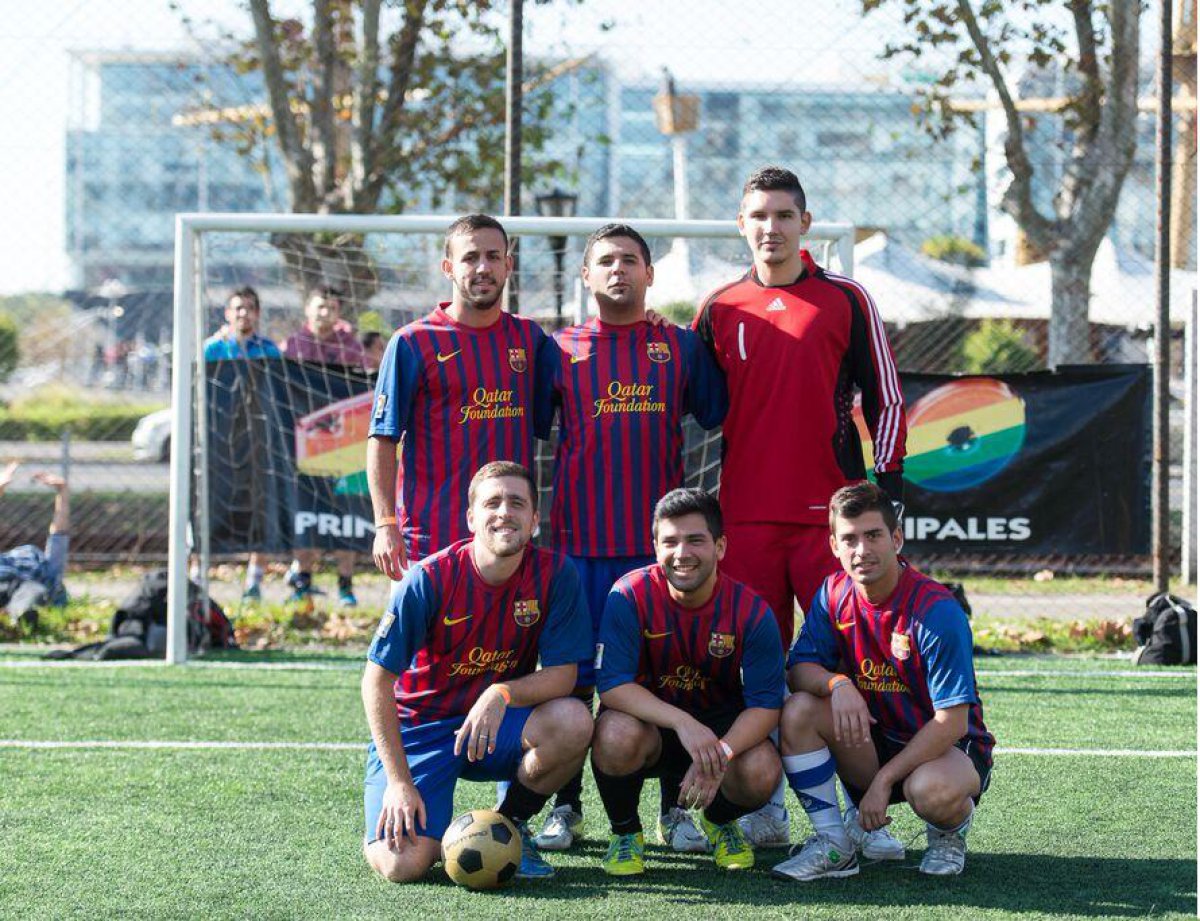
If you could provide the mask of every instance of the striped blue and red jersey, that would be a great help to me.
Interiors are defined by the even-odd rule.
[[[488,461],[512,460],[534,470],[535,395],[541,394],[548,407],[547,377],[539,384],[537,374],[549,375],[550,367],[546,360],[551,341],[534,321],[502,312],[496,322],[485,328],[473,328],[452,320],[444,303],[428,315],[403,327],[392,336],[380,367],[369,435],[404,441],[397,483],[397,516],[409,559],[419,559],[466,536],[467,487],[474,473]]]
[[[730,404],[724,423],[720,500],[726,521],[827,524],[827,504],[834,490],[866,476],[861,443],[852,416],[855,386],[861,391],[864,415],[873,438],[876,473],[900,472],[905,454],[906,420],[898,373],[879,313],[867,291],[852,279],[823,270],[806,250],[801,252],[803,270],[791,285],[765,286],[753,271],[707,296],[693,324],[726,375]]]
[[[560,435],[555,458],[551,520],[553,547],[575,557],[652,556],[651,520],[654,506],[664,494],[684,483],[682,418],[689,413],[708,430],[720,424],[728,403],[722,375],[695,332],[670,324],[656,325],[646,322],[615,326],[594,318],[585,323],[562,330],[553,337],[559,347],[553,361],[552,396],[558,409]]]
[[[712,598],[700,608],[688,609],[673,599],[663,569],[657,564],[635,570],[618,581],[609,594],[601,624],[597,658],[597,688],[601,693],[634,681],[662,700],[700,719],[736,714],[749,707],[773,709],[782,708],[784,691],[784,655],[778,627],[769,606],[748,588],[719,572]]]
[[[800,662],[814,662],[831,671],[841,671],[853,679],[879,729],[891,740],[905,745],[934,715],[935,710],[968,704],[967,738],[989,757],[995,740],[985,727],[972,659],[973,639],[965,612],[946,588],[906,563],[894,592],[880,605],[871,604],[844,571],[827,577],[817,595],[788,657],[788,667]]]
[[[527,547],[518,570],[504,583],[494,587],[483,580],[474,563],[471,540],[452,544],[412,568],[392,595],[368,653],[369,660],[399,676],[393,686],[401,725],[413,725],[465,715],[487,686],[534,673],[540,660],[542,667],[573,665],[588,656],[592,648],[591,623],[576,571],[568,559],[550,550]]]

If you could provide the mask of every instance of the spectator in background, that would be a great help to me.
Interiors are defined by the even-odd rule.
[[[44,550],[32,545],[23,545],[0,554],[0,607],[7,607],[14,619],[40,606],[65,604],[68,598],[62,581],[67,562],[69,538],[69,491],[64,478],[39,470],[31,475],[31,480],[55,490],[54,510]],[[0,498],[14,479],[20,464],[11,461],[0,473]]]
[[[370,371],[377,371],[382,361],[388,341],[379,331],[369,331],[362,334],[361,341],[364,353],[364,367]]]
[[[305,362],[347,366],[367,367],[364,348],[352,324],[341,318],[342,292],[333,286],[323,284],[310,289],[305,302],[305,324],[285,341],[283,353],[286,357]],[[319,550],[298,549],[288,574],[288,584],[294,589],[288,603],[305,612],[312,610],[312,570],[320,555]],[[339,602],[344,607],[356,607],[358,602],[353,590],[354,551],[339,550],[333,553],[337,561]]]
[[[225,324],[217,333],[204,341],[204,356],[206,361],[270,358],[281,357],[280,349],[273,341],[259,333],[261,310],[258,294],[252,287],[244,286],[231,293],[225,308]],[[249,556],[242,602],[255,603],[261,600],[261,585],[264,574],[266,558],[262,552],[252,551]],[[243,503],[231,502],[232,507],[247,509],[253,515],[254,502],[248,497]],[[249,529],[249,523],[243,522],[241,526]]]

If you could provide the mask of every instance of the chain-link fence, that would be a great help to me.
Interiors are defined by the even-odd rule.
[[[1072,55],[1071,21],[1048,14],[1066,49],[1041,60],[1032,31],[991,19],[980,23],[1010,78],[1011,112],[985,78],[954,70],[968,39],[927,46],[903,3],[870,3],[872,12],[829,4],[597,4],[558,0],[526,8],[524,213],[563,208],[580,215],[733,219],[746,175],[768,162],[789,166],[802,178],[814,218],[855,225],[854,276],[874,295],[902,372],[996,374],[1044,369],[1050,364],[1146,364],[1155,321],[1154,24],[1144,15],[1133,55],[1138,87],[1125,136],[1137,139],[1131,155],[1096,145],[1085,159],[1091,96]],[[8,171],[21,234],[6,241],[14,294],[0,302],[0,457],[68,471],[72,487],[75,560],[159,559],[165,552],[167,466],[171,429],[168,405],[174,214],[180,211],[287,211],[297,193],[277,133],[250,14],[237,5],[140,4],[88,4],[9,31],[5,104],[11,124],[31,124],[21,139],[5,142],[27,168]],[[442,64],[408,87],[412,122],[406,163],[394,162],[375,209],[450,212],[502,209],[498,96],[504,7],[456,18],[453,5],[429,4],[430,16],[458,31]],[[1174,392],[1182,394],[1182,323],[1195,286],[1195,70],[1180,69],[1180,92],[1194,101],[1175,116],[1171,372]],[[299,321],[301,296],[278,242],[229,249],[206,266],[214,328],[227,292],[244,283],[261,288],[268,331],[280,337]],[[749,256],[739,240],[665,258],[652,291],[654,305],[680,319],[711,286],[744,270]],[[531,239],[521,251],[520,309],[546,318],[574,312],[579,239],[556,246]],[[365,291],[353,309],[386,334],[440,290],[436,246],[405,253],[399,278],[420,296],[394,304]],[[1146,554],[1111,562],[1007,552],[990,554],[994,572],[1145,576]],[[39,541],[50,513],[50,497],[19,478],[4,499],[0,546]],[[310,9],[296,2],[274,9],[285,70],[316,47]],[[1057,597],[1079,615],[1104,613],[1103,597],[1127,615],[1141,584],[1092,593],[1090,585]],[[359,4],[337,2],[330,41],[348,53],[361,47]],[[1172,402],[1172,548],[1179,546],[1181,401]],[[343,99],[335,92],[326,141],[361,129],[363,112]],[[992,592],[1033,609],[1047,600],[1047,583],[1017,582]],[[1027,189],[1015,188],[1009,155],[1015,123],[1033,174]],[[1093,247],[1071,236],[1072,228],[1099,210],[1104,223]],[[1120,195],[1071,207],[1086,186],[1114,182]],[[1194,1],[1178,35],[1180,62],[1194,52]],[[365,167],[348,155],[328,166],[335,183]],[[1109,51],[1131,31],[1111,22],[1098,33]],[[316,138],[323,117],[316,103],[298,122]],[[389,84],[383,82],[371,118],[387,118]],[[399,10],[383,11],[384,37],[400,29]],[[1038,216],[1013,218],[1022,193]],[[1060,322],[1083,298],[1085,322]],[[954,131],[944,131],[938,113],[957,113]],[[321,207],[346,208],[345,197],[328,196]],[[912,42],[922,55],[887,52]],[[961,577],[951,561],[939,560],[941,571]],[[319,240],[333,251],[348,241]]]

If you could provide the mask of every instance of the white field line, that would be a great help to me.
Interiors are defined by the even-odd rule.
[[[1029,669],[1025,670],[977,669],[975,674],[980,678],[992,676],[1005,677],[1038,677],[1051,678],[1102,677],[1176,679],[1197,680],[1198,672],[1191,670],[1159,671],[1141,670],[1039,670]]]
[[[0,749],[93,749],[174,750],[277,750],[366,751],[366,743],[310,742],[155,740],[83,740],[75,741],[0,739]],[[1197,758],[1197,750],[1072,749],[1068,748],[1015,747],[1010,748],[998,747],[994,750],[997,756],[1140,758]]]

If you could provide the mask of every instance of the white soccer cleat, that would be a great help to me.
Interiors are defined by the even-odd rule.
[[[843,878],[858,874],[859,868],[855,847],[852,843],[835,841],[831,836],[822,833],[812,835],[800,847],[799,852],[774,867],[772,872],[775,876],[797,881],[810,881],[825,878]]]
[[[962,874],[965,866],[966,848],[966,832],[969,828],[969,822],[967,827],[959,831],[943,831],[929,824],[926,825],[927,848],[919,866],[920,873],[938,876],[950,876]]]
[[[851,842],[862,856],[872,861],[904,860],[906,851],[904,843],[899,840],[885,827],[868,832],[861,825],[857,808],[851,807],[846,813],[843,820],[844,827]]]
[[[664,815],[660,815],[657,824],[658,839],[660,844],[671,847],[674,851],[684,853],[707,853],[711,851],[711,844],[705,834],[698,828],[689,812],[681,807],[673,807]]]
[[[783,811],[782,817],[774,815],[769,811],[769,805],[738,819],[739,826],[748,842],[755,847],[787,847],[790,842],[790,820],[787,810]]]
[[[564,851],[569,849],[577,838],[582,837],[583,816],[570,805],[555,807],[548,815],[539,834],[532,839],[539,851]]]

